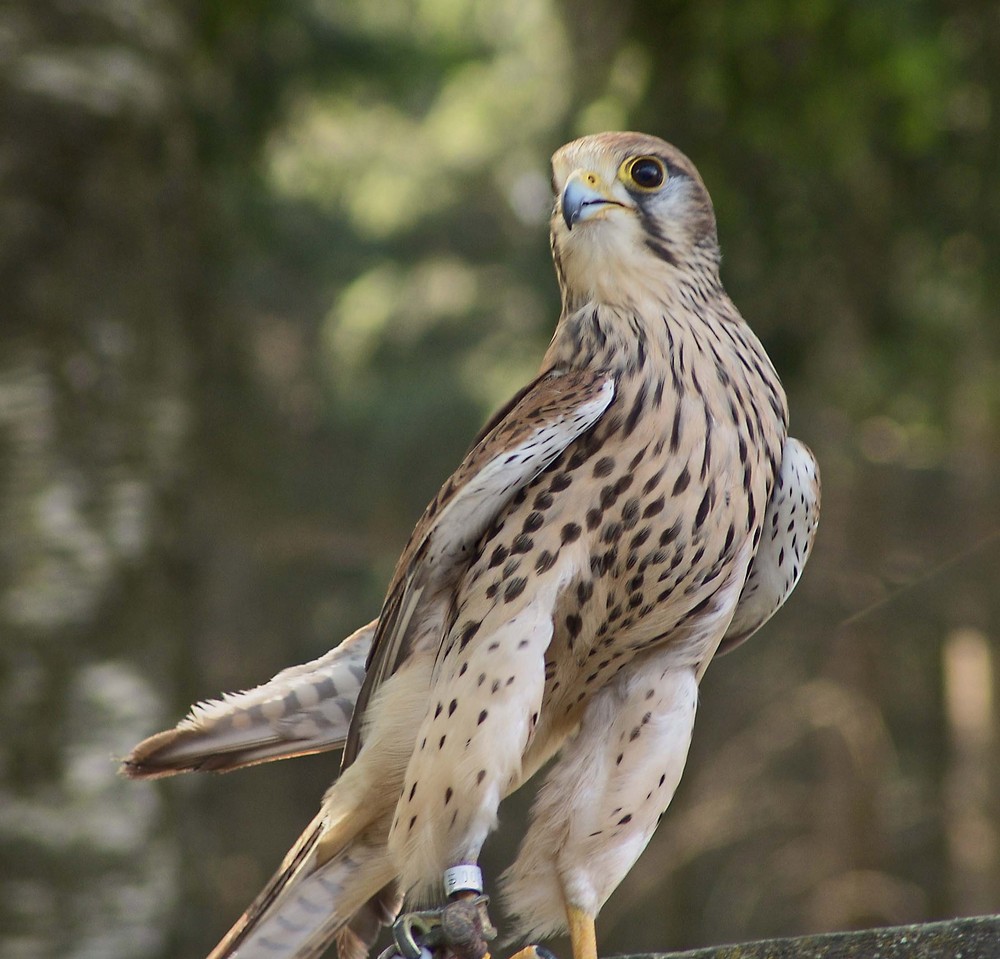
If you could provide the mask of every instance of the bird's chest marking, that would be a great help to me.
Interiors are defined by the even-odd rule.
[[[547,694],[556,695],[573,673],[584,683],[575,696],[577,702],[599,688],[641,650],[695,631],[719,612],[712,601],[730,579],[738,553],[760,522],[755,498],[764,501],[757,484],[763,455],[759,448],[760,431],[746,425],[751,414],[732,413],[727,396],[714,405],[679,345],[673,375],[619,384],[615,399],[600,424],[569,446],[546,471],[521,490],[486,535],[470,573],[471,582],[481,582],[458,607],[449,644],[464,648],[478,633],[484,610],[509,607],[512,615],[544,578],[557,575],[564,583],[553,617],[554,639],[547,662]],[[486,598],[472,617],[473,593]]]

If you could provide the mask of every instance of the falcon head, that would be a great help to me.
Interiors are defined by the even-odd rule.
[[[555,205],[551,222],[553,253],[566,303],[597,301],[612,305],[626,305],[635,299],[635,293],[654,292],[679,278],[677,273],[702,274],[704,279],[717,281],[719,254],[714,212],[708,192],[692,162],[672,145],[649,135],[627,132],[592,135],[572,142],[558,150],[552,158]]]

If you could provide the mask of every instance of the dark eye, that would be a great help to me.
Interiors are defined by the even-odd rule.
[[[653,190],[659,188],[666,179],[666,172],[662,161],[655,157],[647,156],[627,161],[624,171],[627,179],[631,180],[634,185],[644,190]]]

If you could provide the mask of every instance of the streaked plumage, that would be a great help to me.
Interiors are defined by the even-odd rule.
[[[377,624],[375,620],[349,636],[327,654],[311,662],[283,670],[265,684],[243,692],[226,694],[221,700],[196,704],[176,728],[151,736],[135,747],[123,763],[123,773],[133,778],[155,778],[184,771],[228,771],[268,761],[342,748],[365,674],[365,666]]]
[[[361,955],[375,931],[399,909],[399,889],[424,899],[437,897],[444,868],[477,859],[501,800],[556,753],[517,859],[504,877],[505,900],[521,934],[548,935],[570,925],[577,959],[593,957],[593,918],[640,854],[679,781],[691,736],[698,682],[714,655],[743,641],[774,613],[794,586],[811,549],[819,508],[819,475],[810,451],[788,436],[784,393],[764,350],[726,295],[718,275],[719,251],[710,199],[690,160],[659,139],[637,134],[606,134],[569,143],[552,158],[557,201],[552,222],[553,251],[564,309],[538,378],[499,412],[424,514],[397,566],[380,618],[351,638],[351,645],[246,694],[202,708],[177,728],[141,745],[125,764],[132,775],[157,775],[184,768],[223,768],[346,744],[343,773],[280,871],[212,956],[316,957],[338,935],[342,953]],[[360,689],[355,654],[369,641],[372,648]],[[339,721],[349,690],[357,693],[350,727]]]

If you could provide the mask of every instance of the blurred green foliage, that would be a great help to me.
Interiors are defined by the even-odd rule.
[[[189,701],[260,681],[285,664],[313,657],[374,613],[408,529],[489,412],[533,373],[557,314],[558,298],[547,249],[548,155],[568,138],[602,129],[640,128],[672,140],[696,162],[717,204],[727,289],[767,345],[790,391],[794,431],[818,451],[826,495],[820,541],[802,586],[767,634],[709,671],[690,772],[650,851],[605,911],[602,949],[650,949],[994,909],[1000,889],[994,708],[1000,463],[1000,8],[974,0],[777,0],[674,2],[587,0],[268,0],[19,0],[0,9],[0,683],[0,952],[5,956],[171,957],[207,949],[243,907],[310,815],[335,765],[329,756],[218,779],[144,788],[115,781],[112,757],[179,715]],[[513,802],[503,821],[516,833],[524,802]]]

